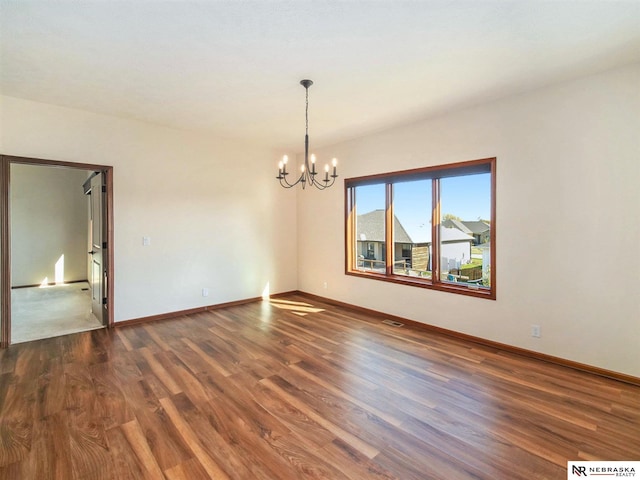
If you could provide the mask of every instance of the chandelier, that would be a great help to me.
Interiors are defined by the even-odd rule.
[[[316,170],[316,158],[313,154],[309,157],[308,115],[308,89],[314,82],[310,80],[306,79],[299,82],[305,89],[306,98],[305,117],[305,141],[304,162],[301,166],[301,173],[295,182],[291,183],[287,180],[287,176],[291,174],[287,170],[288,157],[285,155],[278,165],[279,170],[277,178],[283,188],[291,188],[301,183],[303,190],[308,185],[313,186],[320,190],[330,187],[334,184],[337,177],[337,159],[333,157],[332,164],[332,172],[329,176],[329,164],[324,165],[324,178],[317,178],[318,173]]]

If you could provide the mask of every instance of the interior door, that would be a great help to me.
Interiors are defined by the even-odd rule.
[[[89,194],[90,203],[89,242],[90,247],[89,256],[90,271],[89,272],[89,278],[92,300],[92,312],[100,322],[103,322],[103,316],[104,306],[103,302],[105,287],[105,270],[103,260],[103,201],[104,203],[102,184],[103,186],[103,174],[99,172],[91,178],[91,186]]]

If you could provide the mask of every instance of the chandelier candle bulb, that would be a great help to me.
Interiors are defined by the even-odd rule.
[[[336,171],[337,165],[337,159],[335,158],[334,157],[332,161],[333,169],[333,175],[332,175],[334,178],[337,177]]]
[[[325,176],[324,181],[327,182],[329,181],[329,176],[328,178],[329,172],[329,166],[327,163],[325,166]]]
[[[312,165],[311,174],[314,175],[316,174],[316,168],[315,166],[316,158],[314,154],[311,155],[311,159]]]

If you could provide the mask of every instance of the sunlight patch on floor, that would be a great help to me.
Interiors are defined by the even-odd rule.
[[[312,305],[308,303],[275,299],[270,299],[269,301],[271,305],[275,307],[280,309],[292,311],[292,313],[302,316],[306,315],[310,313],[317,313],[325,311],[325,309],[317,308]]]

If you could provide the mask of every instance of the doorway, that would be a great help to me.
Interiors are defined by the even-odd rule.
[[[0,185],[2,201],[0,220],[2,231],[0,238],[0,289],[2,303],[0,313],[0,346],[5,347],[14,342],[32,340],[28,336],[40,334],[40,338],[113,325],[113,206],[112,166],[82,164],[20,157],[0,156]],[[46,216],[47,204],[59,203],[58,211],[69,196],[73,197],[74,220],[60,217],[55,220]],[[36,181],[17,175],[27,169],[36,180],[35,172],[51,176],[52,185]],[[46,268],[38,270],[35,256],[44,251],[47,256]],[[64,252],[55,242],[71,242],[70,237],[75,237],[75,246],[66,243]],[[24,334],[24,326],[28,324],[41,332]],[[20,191],[32,201],[25,206],[21,198],[16,196]],[[37,225],[30,230],[24,226],[30,222]],[[42,327],[32,326],[34,321],[44,322]],[[66,179],[66,184],[54,184],[61,178]],[[58,333],[46,334],[53,328]],[[55,259],[55,271],[50,263]],[[15,339],[12,333],[12,324],[15,331]]]

